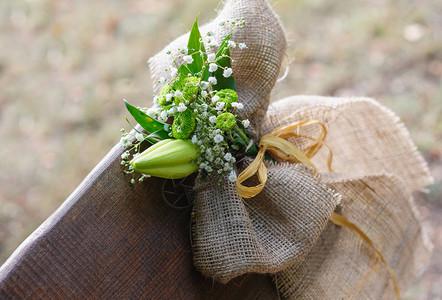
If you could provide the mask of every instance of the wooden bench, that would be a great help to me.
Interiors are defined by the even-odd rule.
[[[0,269],[0,299],[22,299],[27,298],[64,299],[68,298],[89,299],[97,298],[132,299],[272,299],[277,297],[276,290],[269,276],[253,274],[238,278],[225,285],[219,284],[209,278],[205,278],[193,267],[190,243],[190,210],[173,210],[163,201],[160,187],[162,179],[152,178],[140,184],[130,185],[128,176],[123,174],[120,163],[121,147],[117,144],[54,214],[49,218],[30,236],[19,247]]]

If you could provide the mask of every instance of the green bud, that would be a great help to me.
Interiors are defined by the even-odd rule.
[[[195,145],[189,140],[180,140],[168,139],[157,143],[143,152],[131,161],[130,163],[135,171],[147,175],[170,179],[176,179],[183,178],[197,171],[198,170],[198,166],[194,160],[200,156]]]
[[[183,97],[176,98],[174,103],[178,106],[180,102],[185,102],[186,100],[190,102],[194,101],[197,98],[193,96],[198,94],[199,88],[198,83],[199,81],[197,77],[186,77],[182,79],[177,83],[177,89],[181,91],[183,95]]]
[[[174,138],[179,139],[184,139],[182,140],[188,139],[188,138],[191,134],[195,128],[196,123],[195,120],[195,115],[190,111],[192,110],[188,109],[183,112],[176,113],[172,126],[172,134]]]
[[[218,92],[215,95],[219,97],[220,99],[219,101],[225,102],[225,107],[226,109],[230,108],[232,103],[235,102],[237,102],[238,98],[237,92],[231,89],[223,89]]]
[[[173,92],[172,88],[170,84],[166,84],[161,88],[160,93],[158,97],[158,104],[164,106],[162,105],[166,105],[168,102],[166,98],[166,95]]]
[[[230,113],[226,112],[219,115],[216,120],[216,127],[224,131],[228,131],[229,130],[236,124],[236,120],[234,115]]]

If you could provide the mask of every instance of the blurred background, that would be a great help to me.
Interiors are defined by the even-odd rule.
[[[81,181],[120,138],[120,128],[126,127],[123,97],[138,106],[150,106],[152,97],[151,82],[146,60],[175,38],[188,31],[199,11],[201,24],[213,18],[220,7],[219,0],[113,0],[78,1],[70,0],[1,0],[0,5],[0,182],[0,263],[63,202]],[[442,3],[438,0],[367,1],[269,0],[281,18],[288,36],[288,77],[274,88],[273,100],[296,94],[315,94],[335,96],[367,96],[375,98],[396,112],[409,129],[412,137],[430,165],[435,181],[427,194],[416,194],[423,221],[432,227],[431,234],[435,249],[431,264],[421,278],[408,291],[405,299],[441,299],[442,255],[442,79]]]

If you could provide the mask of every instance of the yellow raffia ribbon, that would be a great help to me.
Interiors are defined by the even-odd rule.
[[[387,262],[382,253],[376,246],[370,238],[356,225],[350,221],[342,215],[335,213],[333,213],[330,219],[333,223],[339,226],[345,227],[355,232],[375,251],[384,265],[385,265],[392,278],[394,287],[394,291],[398,299],[400,299],[400,291],[397,282],[395,272]]]
[[[267,169],[264,163],[264,157],[266,150],[275,158],[280,159],[294,163],[301,163],[312,168],[314,173],[317,174],[317,169],[310,159],[315,156],[322,146],[326,146],[329,150],[329,154],[327,163],[329,171],[334,172],[331,166],[333,155],[331,149],[325,142],[327,134],[326,126],[321,122],[317,120],[308,120],[294,123],[274,129],[272,132],[261,137],[258,154],[252,163],[243,171],[239,175],[236,182],[236,190],[239,195],[244,198],[252,198],[261,192],[265,185],[267,180]],[[358,234],[376,253],[382,262],[386,267],[392,278],[395,292],[397,299],[400,299],[400,291],[397,282],[395,273],[391,267],[387,262],[381,252],[374,244],[371,240],[358,226],[351,222],[345,217],[339,214],[333,213],[330,219],[336,225],[348,228]],[[314,143],[302,151],[293,144],[286,140],[286,139],[292,137],[311,139]],[[321,130],[317,138],[310,137],[299,133],[299,129],[315,124],[319,125]],[[256,174],[260,184],[250,187],[241,184]]]

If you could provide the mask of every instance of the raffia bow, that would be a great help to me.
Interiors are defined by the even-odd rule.
[[[271,133],[263,136],[260,141],[258,154],[251,164],[244,170],[240,174],[236,183],[236,190],[239,195],[244,198],[251,198],[259,194],[265,186],[267,179],[267,169],[264,163],[264,155],[266,151],[270,152],[274,158],[285,160],[294,163],[301,163],[312,168],[314,173],[317,173],[317,169],[311,160],[324,144],[329,150],[329,154],[327,162],[328,170],[333,173],[332,164],[332,151],[325,141],[327,134],[326,126],[320,120],[309,120],[294,123],[274,129]],[[386,260],[381,251],[365,233],[356,225],[349,220],[345,216],[335,213],[331,215],[330,221],[339,226],[345,227],[355,232],[375,251],[381,261],[386,267],[391,276],[393,282],[395,294],[398,300],[401,298],[398,283],[397,285],[396,274]],[[321,127],[320,135],[316,138],[301,134],[296,130],[305,126],[313,125],[318,123]],[[315,142],[302,151],[285,139],[291,137],[309,139]],[[260,183],[252,188],[241,184],[245,181],[255,175],[256,174]]]
[[[410,196],[412,190],[419,190],[431,182],[425,163],[409,139],[406,131],[391,112],[370,99],[329,98],[313,96],[297,96],[277,102],[268,108],[271,92],[278,76],[286,44],[284,31],[278,19],[265,0],[228,0],[214,21],[200,28],[203,35],[211,30],[220,42],[228,33],[217,25],[226,19],[245,18],[246,27],[236,32],[232,40],[247,43],[247,50],[232,49],[233,67],[239,99],[245,106],[238,117],[250,120],[251,129],[248,133],[280,161],[265,165],[256,162],[260,183],[255,189],[241,191],[246,197],[260,191],[254,198],[242,198],[234,185],[224,178],[221,186],[216,179],[195,185],[196,197],[193,209],[193,225],[192,230],[194,265],[203,274],[224,283],[240,275],[252,272],[273,275],[281,296],[292,299],[336,299],[361,297],[365,299],[393,298],[395,288],[390,283],[391,275],[383,268],[376,268],[381,252],[397,273],[398,287],[405,287],[421,270],[431,253],[431,246],[425,238]],[[154,83],[165,74],[169,59],[164,50],[149,60]],[[284,130],[271,133],[276,128],[287,128],[304,120],[320,120],[305,123],[297,134],[297,150],[285,148],[285,138],[295,137]],[[307,136],[317,136],[302,131],[311,127],[324,128],[327,136],[327,144],[333,151],[333,166],[339,173],[327,172],[330,161],[329,151],[324,151],[324,138],[319,131],[318,137],[312,140]],[[164,49],[176,49],[186,45],[188,35],[183,35]],[[353,233],[358,227],[367,239],[361,239],[362,235]],[[349,220],[340,218],[335,213],[336,209]],[[287,156],[292,150],[303,155]],[[313,175],[314,165],[322,176]],[[377,245],[379,251],[373,251],[373,245]]]

